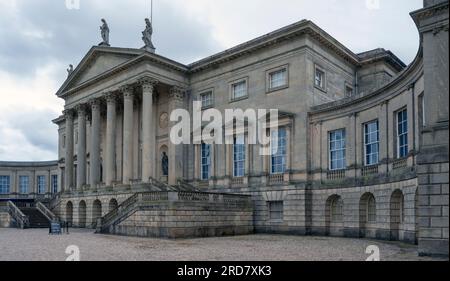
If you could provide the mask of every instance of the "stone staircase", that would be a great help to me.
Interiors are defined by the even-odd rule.
[[[20,209],[24,215],[28,217],[28,221],[29,223],[28,228],[49,228],[50,224],[50,222],[48,218],[40,211],[36,208],[32,207],[27,207],[29,208],[20,208]]]
[[[6,209],[10,215],[16,223],[16,227],[23,229],[30,228],[46,228],[50,227],[50,223],[59,221],[56,215],[51,212],[42,202],[32,203],[22,203],[24,202],[15,203],[9,200],[6,205]]]

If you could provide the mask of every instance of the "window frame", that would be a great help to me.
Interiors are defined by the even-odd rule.
[[[37,194],[42,195],[46,194],[47,193],[46,188],[46,184],[47,184],[46,180],[46,176],[42,175],[38,175],[36,178],[37,188]],[[41,189],[41,188],[43,188],[43,193]],[[42,183],[41,181],[42,178]]]
[[[324,92],[326,92],[326,81],[327,83],[326,71],[319,65],[315,64],[314,69],[314,76],[313,74],[314,82],[313,80],[314,87]],[[319,72],[322,74],[321,85],[317,85],[317,73]]]
[[[29,194],[30,190],[30,177],[26,175],[19,175],[19,194]],[[26,189],[24,189],[24,184],[26,184]],[[25,182],[22,180],[26,179],[26,181]],[[26,190],[25,192],[23,191]]]
[[[348,98],[353,96],[355,95],[354,88],[351,84],[346,82],[344,88],[345,90],[344,97]],[[351,90],[349,96],[348,92],[349,88]]]
[[[363,138],[364,148],[363,146],[364,152],[364,166],[367,167],[375,166],[380,164],[380,130],[379,121],[380,120],[377,119],[370,121],[363,124]],[[368,135],[372,133],[367,133],[368,126],[374,123],[378,124],[377,125],[377,131],[376,129],[377,135],[377,141],[368,143],[367,140]],[[373,155],[374,153],[367,154],[367,149],[370,144],[370,146],[375,145],[377,145],[377,159],[376,163],[368,163],[368,155]]]
[[[268,212],[268,220],[272,222],[283,222],[284,220],[284,201],[279,200],[277,201],[269,201],[267,202]],[[273,214],[277,214],[278,215],[274,217]]]
[[[54,193],[52,194],[57,194],[58,192],[58,175],[51,175],[51,191]]]
[[[207,181],[211,179],[211,153],[212,149],[211,148],[211,144],[202,143],[200,146],[200,177],[202,181]],[[209,153],[208,157],[204,156],[204,148],[205,148],[208,147]],[[204,177],[205,173],[205,167],[207,167],[207,176],[206,178]],[[206,164],[202,161],[206,160],[207,162]]]
[[[214,107],[215,101],[214,95],[214,91],[213,89],[210,89],[202,91],[199,95],[200,100],[202,104],[202,110],[207,109]],[[206,95],[210,95],[211,96],[210,100],[210,104],[206,105],[203,104],[203,97],[208,96]]]
[[[245,177],[246,171],[247,152],[246,149],[246,139],[245,135],[241,134],[242,135],[236,135],[233,140],[232,150],[233,154],[232,153],[233,177],[236,178],[240,178]],[[237,139],[242,137],[243,143],[238,143],[236,142],[241,141]],[[240,164],[242,164],[242,169],[239,168]],[[237,156],[242,156],[237,160]],[[238,164],[238,167],[236,167],[236,164]]]
[[[403,159],[408,157],[409,151],[409,130],[408,109],[405,107],[395,112],[396,127],[396,157],[399,159]],[[405,119],[401,121],[402,125],[406,123],[406,132],[400,132],[399,127],[400,129],[400,114],[405,113],[406,114]],[[402,136],[406,138],[406,143],[407,144],[401,145],[401,140]],[[406,151],[405,155],[400,154],[402,153],[401,149],[406,147]]]
[[[11,176],[7,175],[0,175],[0,194],[4,195],[12,193],[11,192]]]
[[[366,222],[369,223],[377,223],[377,212],[376,199],[374,195],[370,195],[367,200],[366,213]],[[372,210],[371,206],[372,207],[371,203],[373,200],[373,210]]]
[[[277,175],[286,173],[287,169],[287,148],[288,144],[287,133],[287,128],[285,127],[279,127],[278,129],[270,131],[270,174],[273,175]],[[278,146],[277,153],[275,156],[273,153],[273,140],[274,132],[278,132],[277,141]],[[284,131],[284,145],[283,147],[283,142],[280,142],[280,131]],[[274,164],[274,158],[281,158],[281,164]],[[281,170],[275,169],[273,168],[277,166],[281,166]],[[280,149],[285,152],[282,154],[278,154],[280,153]]]
[[[329,162],[328,166],[329,171],[337,171],[346,170],[347,166],[346,158],[347,154],[346,147],[346,142],[347,144],[346,137],[347,137],[345,128],[334,130],[328,132],[328,152]],[[343,158],[339,159],[337,157],[336,161],[343,160],[343,167],[341,168],[333,168],[332,164],[334,160],[333,159],[332,154],[333,156],[333,152],[340,152],[338,151],[343,151]],[[343,142],[343,148],[333,150],[331,146],[333,141],[334,142]],[[343,132],[343,139],[339,140],[332,140],[332,134],[336,133],[339,132]]]
[[[229,83],[229,99],[231,103],[234,102],[246,99],[248,99],[249,95],[249,81],[248,77],[243,78],[239,79],[233,81]],[[239,84],[242,84],[240,83],[245,83],[245,88],[244,86],[245,92],[245,96],[235,97],[235,91],[234,93],[235,88],[234,87]]]
[[[266,73],[266,93],[270,93],[285,89],[289,87],[289,65],[287,64],[282,66],[281,66],[267,70]],[[284,78],[284,84],[279,86],[273,87],[272,84],[272,79],[273,75],[280,72],[284,72],[285,77]]]

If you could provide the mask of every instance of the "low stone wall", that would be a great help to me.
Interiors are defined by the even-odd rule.
[[[208,237],[252,234],[254,230],[253,223],[253,208],[250,196],[230,195],[199,193],[186,193],[180,192],[169,194],[167,201],[156,202],[145,202],[141,204],[123,220],[109,227],[104,233],[120,235],[144,237],[154,237],[174,239],[179,238]]]
[[[7,228],[12,227],[12,221],[11,217],[8,212],[0,210],[0,228]]]

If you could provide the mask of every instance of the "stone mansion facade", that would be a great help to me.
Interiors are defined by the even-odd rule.
[[[326,235],[399,240],[419,244],[419,254],[448,255],[449,202],[448,121],[448,1],[424,0],[424,8],[410,13],[420,32],[420,48],[414,61],[408,67],[390,51],[377,49],[357,55],[310,21],[304,20],[189,65],[184,65],[144,49],[93,46],[57,92],[57,96],[65,100],[64,114],[52,122],[59,126],[59,159],[49,167],[35,163],[0,163],[0,199],[18,202],[22,199],[48,199],[46,205],[54,215],[79,227],[94,227],[100,232],[141,236],[178,237],[257,233],[273,233],[303,235]],[[171,111],[182,108],[192,112],[193,101],[200,101],[204,110],[213,108],[223,113],[227,109],[278,109],[280,128],[276,131],[269,130],[272,139],[277,138],[277,154],[260,156],[260,146],[248,144],[247,133],[236,137],[235,144],[173,144],[168,136],[176,123],[170,120]],[[30,176],[29,198],[24,193],[24,176]]]

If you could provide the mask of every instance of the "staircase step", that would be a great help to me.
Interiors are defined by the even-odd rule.
[[[50,227],[50,221],[36,208],[20,208],[20,209],[24,214],[24,215],[28,216],[30,225],[28,226],[31,228],[46,228]]]

